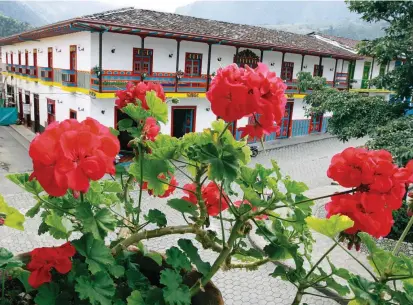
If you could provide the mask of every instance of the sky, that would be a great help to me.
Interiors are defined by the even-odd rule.
[[[176,8],[195,2],[195,0],[115,0],[117,1],[109,0],[100,0],[98,1],[106,2],[112,4],[116,3],[117,6],[124,7],[132,6],[138,8],[154,10],[168,12],[175,12]],[[344,1],[342,0],[317,0],[320,1]],[[285,0],[265,0],[268,1],[287,1]],[[312,0],[300,0],[303,1],[314,1]],[[205,1],[215,1],[213,0],[202,0]],[[242,1],[250,1],[252,0],[240,0]],[[290,1],[295,1],[293,0],[287,0]],[[253,0],[256,1],[258,0]]]

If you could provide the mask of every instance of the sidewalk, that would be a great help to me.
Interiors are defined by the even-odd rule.
[[[307,136],[303,136],[293,137],[285,139],[276,139],[278,140],[264,142],[264,147],[266,151],[268,151],[285,147],[291,146],[318,141],[319,141],[336,137],[332,135],[327,133],[318,133],[316,134],[311,134]],[[37,135],[28,128],[23,125],[9,125],[13,129],[28,141],[31,142],[34,138]],[[256,143],[259,151],[263,150],[260,143]]]

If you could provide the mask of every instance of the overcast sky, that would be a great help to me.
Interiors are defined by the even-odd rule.
[[[132,6],[138,8],[155,10],[169,12],[175,12],[176,8],[196,1],[194,0],[114,0],[98,0],[100,1],[127,7],[128,6]],[[344,1],[342,0],[317,0],[320,1]],[[268,1],[286,1],[284,0],[265,0]],[[202,0],[205,1],[217,1],[215,0]],[[250,0],[237,0],[240,1],[252,1]],[[299,0],[302,1],[314,1],[312,0]],[[293,1],[295,0],[288,0]],[[222,0],[220,1],[226,1]],[[253,1],[259,1],[255,0]]]

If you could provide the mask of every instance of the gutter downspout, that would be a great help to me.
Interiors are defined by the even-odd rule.
[[[102,81],[103,77],[102,64],[102,49],[103,31],[99,32],[99,93],[102,93]]]

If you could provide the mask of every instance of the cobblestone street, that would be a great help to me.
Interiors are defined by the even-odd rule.
[[[325,174],[332,156],[349,146],[358,146],[364,144],[364,139],[354,140],[344,144],[333,138],[285,147],[267,152],[261,152],[251,163],[261,163],[265,166],[270,166],[270,160],[275,159],[279,164],[283,172],[290,175],[293,179],[307,183],[311,190],[330,185],[330,181]],[[214,284],[222,291],[226,305],[255,304],[260,305],[290,305],[295,294],[295,287],[289,283],[269,277],[276,267],[270,263],[261,267],[255,273],[242,270],[233,270],[225,272],[219,271],[214,280]],[[17,208],[24,213],[33,205],[34,201],[30,195],[12,185],[4,176],[7,172],[23,172],[30,169],[30,160],[26,149],[17,136],[10,132],[9,127],[0,127],[0,192],[5,198],[7,203]],[[3,227],[0,228],[0,247],[4,247],[16,253],[28,251],[36,247],[53,245],[53,240],[46,235],[38,236],[37,231],[39,223],[39,218],[26,219],[25,231],[21,232]],[[144,201],[144,210],[159,208],[168,214],[169,225],[182,224],[183,220],[180,214],[171,209],[165,208],[165,199],[156,199],[145,196]],[[175,243],[182,236],[169,236],[164,238],[145,242],[149,249],[161,251]],[[304,296],[303,301],[311,305],[323,305],[336,304],[330,299]],[[212,262],[217,255],[210,251],[201,251],[201,255],[204,259]],[[188,183],[182,175],[176,175],[180,185]],[[2,166],[3,162],[8,166]],[[13,158],[9,156],[18,156]]]

